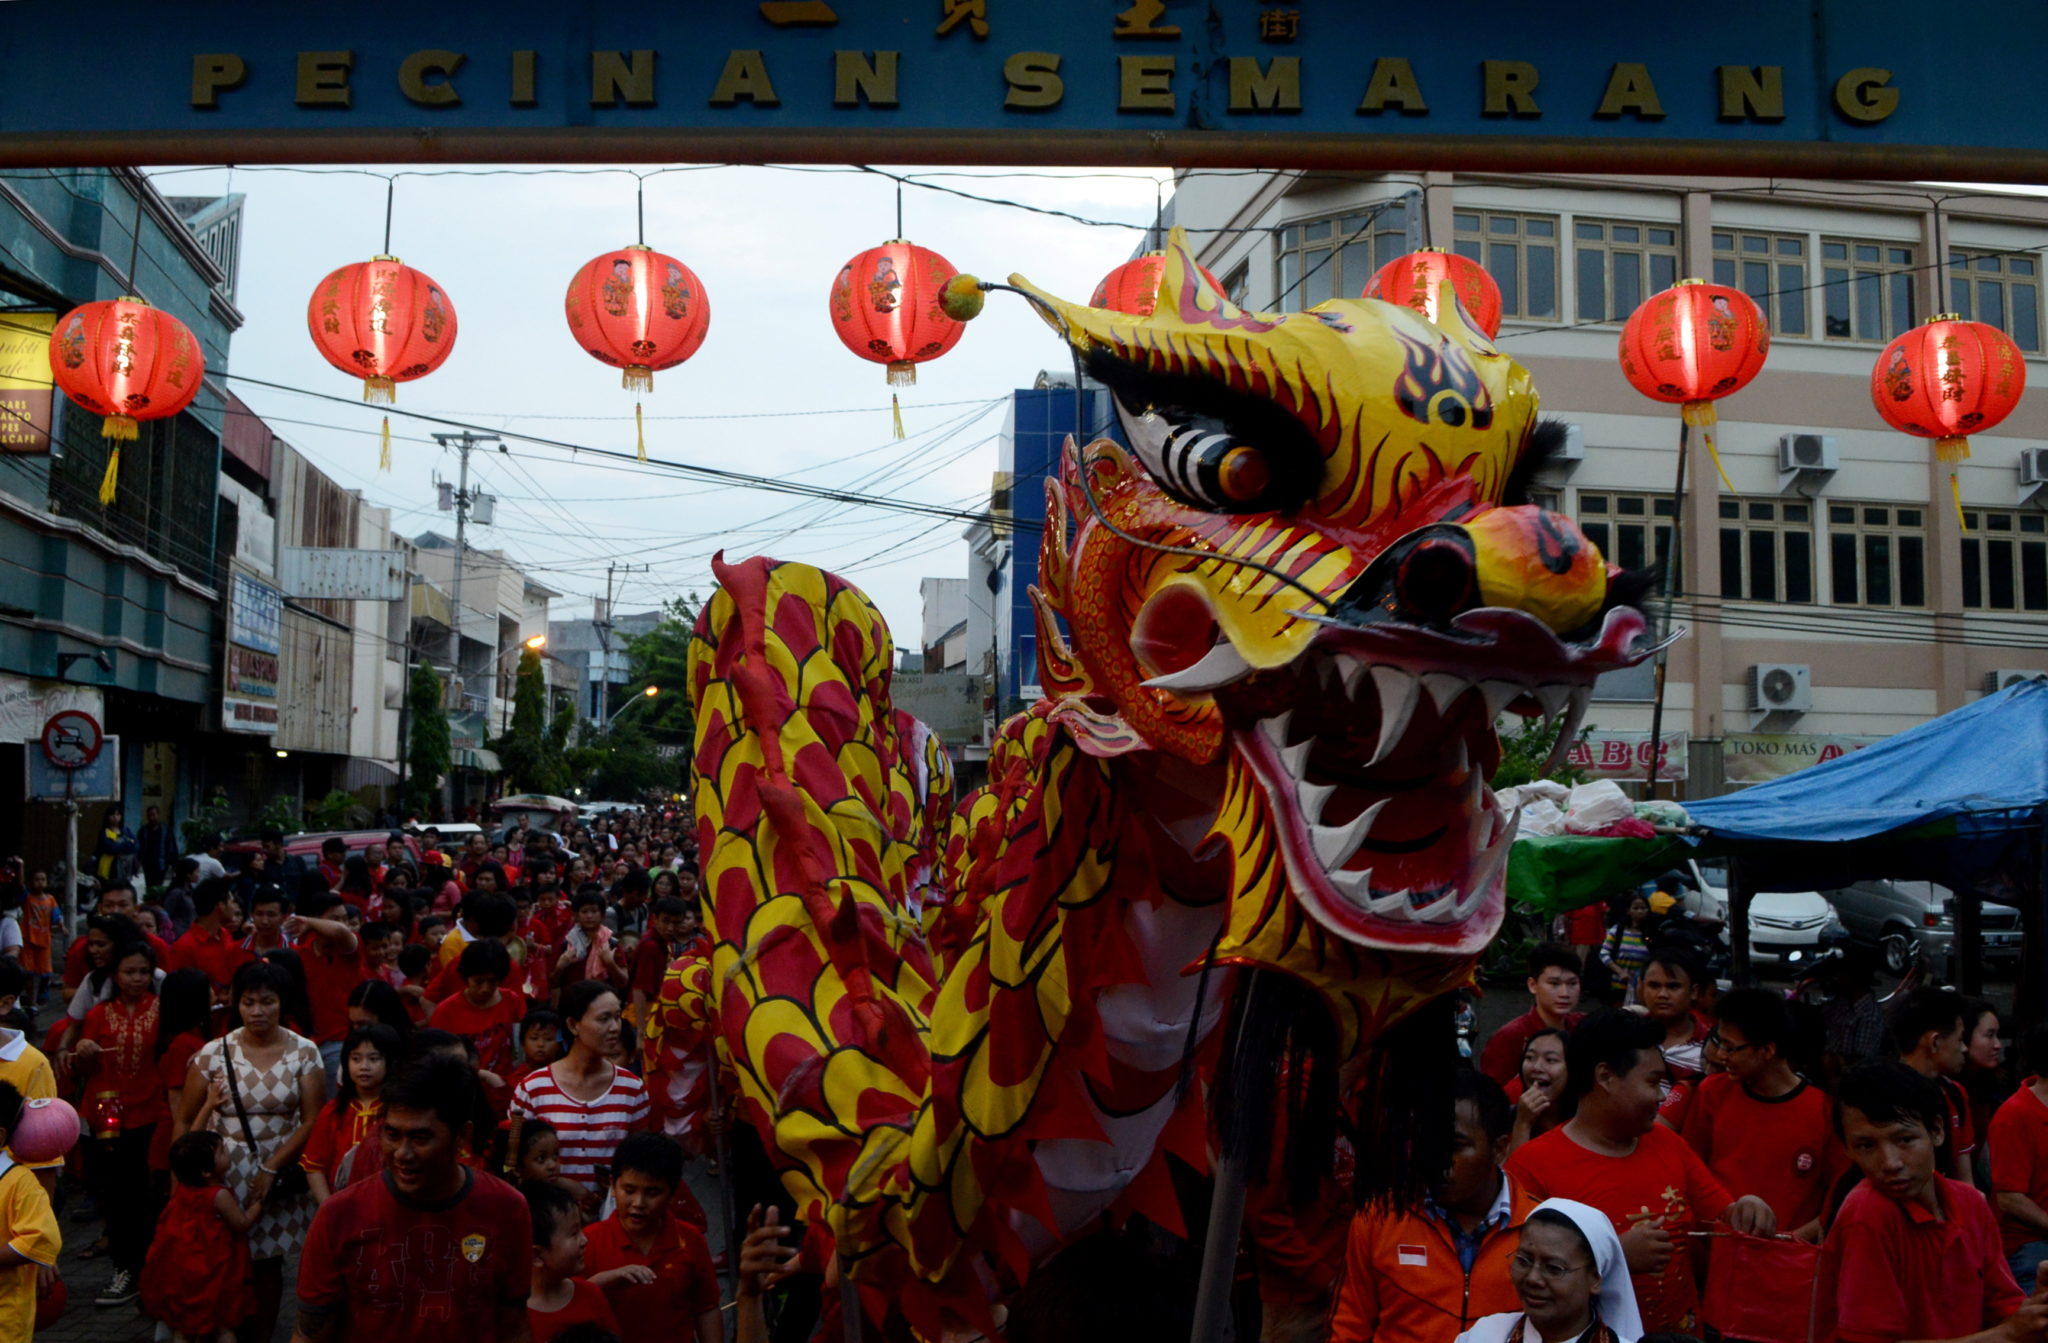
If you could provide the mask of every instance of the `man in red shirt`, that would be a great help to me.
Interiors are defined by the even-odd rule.
[[[67,995],[73,992],[91,970],[84,932],[80,932],[67,949],[63,969],[64,985]],[[132,886],[116,883],[108,886],[102,893],[94,914],[121,915],[134,920],[137,908]],[[142,935],[158,955],[158,965],[168,969],[164,964],[171,946],[155,934],[144,931]]]
[[[1661,1026],[1631,1013],[1608,1011],[1593,1015],[1574,1032],[1567,1046],[1566,1123],[1524,1144],[1506,1161],[1507,1174],[1536,1198],[1567,1197],[1591,1205],[1610,1217],[1621,1237],[1646,1332],[1688,1331],[1698,1296],[1689,1255],[1672,1231],[1686,1222],[1721,1220],[1742,1233],[1773,1235],[1777,1224],[1769,1204],[1751,1194],[1734,1199],[1676,1133],[1655,1123],[1665,1076]]]
[[[1661,1047],[1666,1063],[1665,1095],[1678,1084],[1698,1080],[1706,1073],[1703,1051],[1709,1026],[1695,1013],[1705,976],[1705,968],[1688,949],[1670,944],[1652,946],[1641,980],[1640,999],[1649,1019],[1663,1029]]]
[[[1725,1071],[1702,1078],[1684,1120],[1682,1135],[1724,1188],[1757,1192],[1770,1204],[1781,1229],[1818,1243],[1828,1192],[1848,1163],[1834,1134],[1830,1100],[1796,1072],[1782,1054],[1792,1038],[1793,1022],[1783,998],[1765,989],[1741,989],[1725,994],[1716,1005],[1716,1025],[1708,1043],[1724,1060]]]
[[[320,886],[319,874],[307,874],[299,905],[303,913],[286,921],[283,929],[300,957],[312,1013],[313,1037],[328,1071],[330,1089],[338,1082],[342,1046],[349,1029],[347,998],[356,985],[369,976],[356,935],[338,914],[345,903],[339,895]]]
[[[630,981],[632,1020],[644,1030],[650,1005],[658,998],[668,966],[683,949],[683,934],[688,908],[679,897],[664,896],[653,902],[648,929],[635,950]]]
[[[526,1013],[524,997],[502,987],[513,966],[507,949],[498,939],[483,939],[464,946],[456,967],[463,984],[462,990],[443,999],[433,1011],[431,1025],[470,1041],[476,1050],[479,1070],[500,1079],[495,1085],[485,1078],[486,1089],[503,1093],[503,1079],[518,1061],[517,1026]]]
[[[1935,1082],[1902,1063],[1886,1061],[1859,1065],[1843,1077],[1833,1104],[1834,1123],[1850,1157],[1864,1176],[1837,1213],[1820,1257],[1816,1324],[1843,1343],[1898,1343],[1902,1340],[1970,1340],[1974,1343],[2039,1343],[2048,1337],[2048,1292],[2021,1293],[2001,1252],[1996,1221],[1982,1195],[1972,1187],[1938,1174],[1934,1152],[1946,1141],[1949,1123]]]
[[[1986,1144],[1990,1160],[1992,1189],[2004,1250],[2016,1281],[2032,1284],[2039,1264],[2048,1258],[2048,1022],[2031,1026],[2023,1039],[2022,1058],[2030,1073],[2017,1092],[2000,1106],[1988,1125]]]
[[[1524,1051],[1531,1036],[1542,1029],[1573,1029],[1582,1018],[1576,1011],[1582,989],[1578,958],[1566,947],[1547,943],[1538,946],[1529,956],[1527,986],[1533,1000],[1532,1009],[1497,1029],[1482,1052],[1478,1069],[1504,1088],[1519,1075]]]
[[[526,1343],[530,1338],[527,1310],[532,1258],[531,1218],[524,1199],[507,1183],[457,1161],[458,1146],[468,1135],[474,1110],[474,1078],[465,1064],[444,1058],[417,1061],[383,1088],[382,1171],[374,1178],[354,1181],[321,1205],[303,1245],[297,1288],[299,1307],[292,1343],[442,1343],[457,1336],[467,1343]]]
[[[232,931],[239,916],[227,878],[210,878],[201,882],[193,893],[194,921],[184,934],[173,943],[160,962],[166,972],[189,968],[202,970],[212,982],[217,999],[223,999],[236,969],[253,957],[241,948]]]
[[[1957,1081],[1966,1059],[1966,1002],[1955,990],[1925,986],[1911,991],[1892,1011],[1887,1025],[1899,1059],[1936,1085],[1945,1103],[1950,1130],[1936,1158],[1942,1173],[1967,1184],[1972,1182],[1974,1156],[1978,1140],[1966,1095]]]
[[[593,1283],[603,1289],[628,1339],[660,1339],[667,1343],[724,1343],[719,1286],[704,1235],[672,1212],[676,1193],[682,1182],[682,1150],[666,1135],[642,1132],[627,1135],[619,1144],[612,1162],[613,1215],[588,1227],[585,1261]]]

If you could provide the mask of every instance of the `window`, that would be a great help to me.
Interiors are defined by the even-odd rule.
[[[1336,297],[1359,297],[1376,269],[1410,250],[1406,211],[1399,200],[1363,213],[1286,225],[1279,230],[1278,298],[1273,307],[1279,311],[1300,311]]]
[[[1824,334],[1828,339],[1886,342],[1915,324],[1913,289],[1916,251],[1912,246],[1870,241],[1823,238],[1821,242],[1823,291],[1825,319]]]
[[[1923,508],[1830,502],[1828,508],[1832,601],[1839,605],[1925,607],[1925,521]]]
[[[1814,552],[1812,504],[1805,502],[1721,499],[1719,537],[1722,598],[1787,603],[1812,603],[1815,599]]]
[[[1240,308],[1247,308],[1249,304],[1249,274],[1250,262],[1241,263],[1226,276],[1223,282],[1223,289],[1229,301]]]
[[[1460,210],[1454,213],[1455,252],[1481,263],[1493,277],[1502,292],[1504,317],[1555,322],[1559,318],[1558,281],[1557,217]]]
[[[1713,282],[1740,289],[1758,303],[1774,335],[1799,336],[1808,335],[1807,240],[1804,236],[1718,230],[1713,233]]]
[[[1967,531],[1962,540],[1962,572],[1963,606],[1968,609],[2048,611],[2048,514],[1965,511],[1964,521]]]
[[[1578,495],[1579,523],[1582,532],[1598,547],[1604,558],[1626,570],[1641,569],[1654,562],[1667,564],[1666,578],[1659,591],[1670,585],[1674,591],[1682,591],[1681,577],[1670,564],[1674,501],[1670,495],[1621,494],[1580,490]]]
[[[1579,322],[1625,321],[1647,296],[1675,285],[1679,271],[1678,231],[1675,227],[1629,222],[1580,219],[1573,223],[1577,312]]]
[[[2003,329],[2024,352],[2042,352],[2040,268],[2035,256],[1953,250],[1950,254],[1950,307],[1963,318],[1982,322]]]
[[[1556,513],[1561,511],[1560,496],[1557,491],[1545,489],[1532,489],[1527,492],[1527,503],[1548,512]]]

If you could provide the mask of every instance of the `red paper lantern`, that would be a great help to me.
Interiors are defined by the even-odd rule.
[[[102,436],[114,442],[98,496],[103,506],[114,502],[121,442],[137,440],[140,421],[172,417],[187,407],[197,394],[205,371],[203,352],[191,331],[178,319],[155,308],[137,296],[81,304],[63,317],[52,331],[48,351],[54,383],[84,409],[103,416]]]
[[[1140,316],[1151,316],[1156,309],[1160,279],[1165,265],[1163,251],[1148,251],[1115,267],[1100,281],[1089,301],[1089,307],[1117,311]],[[1216,293],[1223,293],[1223,287],[1207,269],[1198,267]]]
[[[430,277],[388,255],[335,269],[316,286],[307,309],[308,329],[317,348],[333,367],[364,380],[364,400],[388,403],[395,399],[395,384],[423,377],[438,368],[450,354],[457,334],[457,315],[447,295]]]
[[[1934,441],[1938,460],[1955,464],[1969,457],[1968,434],[1992,429],[2007,417],[2020,400],[2025,388],[2025,361],[2015,343],[1999,328],[1943,313],[1893,339],[1880,355],[1872,372],[1871,391],[1875,409],[1895,429]]]
[[[965,327],[942,309],[943,289],[957,270],[938,253],[902,240],[893,240],[858,254],[841,269],[831,287],[829,302],[834,331],[849,350],[865,359],[886,365],[888,385],[896,387],[915,385],[915,365],[947,353],[958,341]]]
[[[1688,278],[1646,300],[1627,320],[1618,346],[1622,371],[1637,391],[1655,400],[1681,404],[1686,423],[1698,427],[1716,422],[1712,403],[1745,387],[1763,367],[1769,348],[1769,327],[1759,307],[1744,292]]]
[[[622,386],[629,390],[652,391],[654,372],[680,365],[698,350],[706,337],[710,316],[709,300],[698,277],[677,259],[636,244],[592,258],[571,279],[565,301],[566,318],[573,337],[594,359],[622,370]]]
[[[1491,340],[1499,333],[1504,303],[1498,286],[1486,268],[1466,257],[1434,248],[1424,248],[1397,258],[1380,268],[1366,284],[1361,297],[1387,301],[1411,308],[1433,324],[1437,323],[1443,285],[1449,283],[1469,322]]]

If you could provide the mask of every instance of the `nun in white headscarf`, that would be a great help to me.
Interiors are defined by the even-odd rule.
[[[1458,1338],[1458,1343],[1636,1343],[1644,1332],[1623,1250],[1609,1219],[1596,1209],[1572,1200],[1553,1198],[1533,1210],[1523,1228],[1518,1249],[1510,1261],[1510,1276],[1524,1309],[1482,1317]]]

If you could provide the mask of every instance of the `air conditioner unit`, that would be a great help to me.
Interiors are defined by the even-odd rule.
[[[1835,436],[1809,433],[1783,434],[1779,441],[1779,467],[1782,472],[1835,471],[1839,466],[1838,440]]]
[[[1984,692],[1988,694],[1999,692],[2013,685],[2024,681],[2048,678],[2048,671],[2032,669],[1997,669],[1986,673],[1984,687]]]
[[[1575,423],[1565,424],[1565,433],[1562,445],[1555,454],[1552,460],[1559,463],[1580,463],[1585,459],[1585,431],[1583,425]]]
[[[2029,447],[2021,450],[2018,464],[2020,483],[2023,487],[2032,488],[2048,484],[2048,447]]]
[[[1811,706],[1810,667],[1804,664],[1754,664],[1749,668],[1748,687],[1749,706],[1752,710],[1766,712],[1806,712]]]

